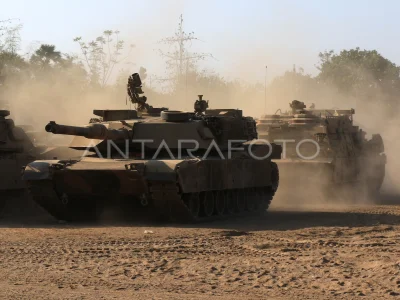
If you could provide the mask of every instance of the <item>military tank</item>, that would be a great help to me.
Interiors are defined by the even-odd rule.
[[[0,109],[0,216],[6,215],[10,217],[32,215],[37,213],[36,206],[29,198],[26,184],[22,179],[22,168],[37,159],[44,159],[79,157],[80,152],[67,147],[52,144],[43,140],[43,135],[50,135],[43,130],[41,131],[35,131],[32,126],[26,125],[15,125],[14,120],[10,118],[10,109]],[[0,108],[6,108],[10,106],[4,97],[2,93],[0,96]],[[4,92],[3,91],[5,76],[0,76],[0,93]]]
[[[294,99],[290,104],[291,110],[282,114],[276,114],[264,119],[271,121],[260,122],[257,124],[259,136],[283,146],[283,153],[282,158],[278,163],[283,184],[291,184],[294,190],[314,190],[322,188],[325,193],[329,193],[334,198],[338,198],[334,195],[343,196],[342,191],[356,190],[368,192],[367,196],[375,196],[380,189],[384,179],[385,173],[386,157],[382,137],[378,134],[373,134],[370,139],[366,139],[366,132],[353,124],[354,109],[316,109],[312,104],[313,108],[307,109],[305,103]]]
[[[23,130],[15,125],[12,119],[7,118],[10,114],[10,112],[6,110],[0,110],[0,214],[3,213],[8,200],[12,199],[16,196],[23,193],[25,189],[25,184],[22,180],[21,175],[22,167],[26,165],[30,162],[34,161],[35,157],[33,152],[34,146]]]
[[[19,126],[15,125],[13,120],[9,118],[10,111],[6,110],[0,110],[0,216],[9,216],[26,215],[34,212],[35,209],[28,197],[26,184],[22,179],[22,169],[29,163],[39,159],[45,159],[79,157],[83,152],[66,147],[51,145],[41,145],[36,142],[29,133],[29,131],[25,131],[26,126]]]
[[[257,124],[258,138],[261,139],[268,139],[268,136],[269,128],[273,127],[277,127],[278,128],[283,124],[287,123],[287,122],[289,118],[290,120],[291,116],[288,112],[282,112],[280,108],[273,114],[266,114],[262,115],[260,119],[257,120]]]
[[[274,144],[269,146],[255,142],[257,135],[254,118],[244,117],[241,110],[231,109],[208,109],[208,103],[200,95],[194,106],[194,112],[159,110],[154,116],[135,119],[112,123],[100,123],[96,122],[84,127],[60,125],[51,121],[46,127],[46,131],[56,134],[73,135],[78,139],[71,146],[76,149],[92,151],[94,155],[88,155],[78,160],[58,160],[36,161],[28,164],[23,173],[23,179],[27,181],[34,200],[57,219],[71,221],[94,220],[99,218],[107,203],[123,199],[140,204],[145,210],[149,217],[181,222],[208,221],[212,219],[266,211],[279,185],[279,174],[277,166],[271,159],[280,157],[282,148]],[[132,74],[135,84],[128,86],[128,92],[133,102],[138,103],[138,112],[152,111],[144,96],[139,96],[141,89],[141,82],[138,74]]]

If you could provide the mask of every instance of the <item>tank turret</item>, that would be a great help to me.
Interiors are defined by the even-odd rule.
[[[236,147],[257,138],[256,124],[253,118],[243,117],[241,110],[231,109],[218,109],[214,110],[207,110],[200,114],[178,111],[162,111],[160,117],[148,119],[142,119],[132,120],[128,123],[123,121],[111,124],[92,124],[85,127],[61,125],[57,124],[53,121],[46,125],[45,130],[54,134],[72,135],[79,137],[84,137],[88,139],[87,144],[83,143],[73,148],[83,150],[91,147],[92,139],[98,140],[96,147],[93,151],[97,150],[102,152],[108,150],[107,141],[112,140],[116,145],[120,145],[124,147],[128,145],[131,152],[141,151],[141,146],[137,141],[146,140],[144,149],[149,150],[151,154],[158,149],[161,144],[163,144],[174,153],[178,151],[186,151],[183,146],[185,140],[197,145],[196,150],[190,149],[193,153],[203,153],[209,149],[211,145],[215,145],[221,151],[228,151],[230,147]]]
[[[15,125],[13,120],[7,118],[11,113],[7,110],[0,110],[0,153],[17,153],[28,152],[34,148],[33,144],[22,128]]]

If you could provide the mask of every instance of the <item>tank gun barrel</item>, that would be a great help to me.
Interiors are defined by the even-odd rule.
[[[109,129],[105,126],[101,124],[93,124],[87,127],[74,126],[62,125],[57,124],[53,121],[50,121],[45,127],[46,132],[50,132],[54,134],[70,135],[77,136],[81,136],[85,137],[89,139],[100,139],[104,140],[107,139],[111,140],[115,140],[130,139],[130,131],[125,129]]]

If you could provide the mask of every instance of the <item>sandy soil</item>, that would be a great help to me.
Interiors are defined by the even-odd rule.
[[[315,209],[305,208],[301,211],[273,206],[268,216],[260,218],[243,218],[200,225],[159,227],[141,224],[118,224],[111,222],[100,225],[74,226],[67,224],[60,224],[48,218],[39,221],[11,222],[7,219],[0,222],[0,299],[6,299],[181,299],[337,299],[362,298],[375,299],[400,297],[400,205],[370,205],[366,206],[335,207]]]

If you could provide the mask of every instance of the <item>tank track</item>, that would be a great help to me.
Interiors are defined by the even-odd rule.
[[[183,193],[177,182],[165,182],[149,181],[148,206],[145,213],[149,220],[154,219],[183,223],[196,223],[247,215],[258,215],[266,213],[278,187],[279,183],[279,173],[277,165],[273,161],[271,171],[272,186],[254,187],[226,190],[221,190],[203,191],[192,193]],[[81,196],[67,197],[58,193],[51,181],[34,181],[30,183],[29,188],[34,201],[38,204],[54,217],[59,220],[72,221],[94,221],[100,218],[106,199],[97,196],[87,197]]]
[[[170,183],[153,182],[150,187],[151,202],[159,219],[182,223],[192,223],[213,221],[215,220],[247,215],[264,214],[267,210],[272,200],[274,192],[270,187],[265,187],[225,190],[207,191],[196,193],[181,193],[178,184]]]
[[[104,199],[97,197],[86,197],[82,196],[66,197],[66,195],[59,195],[56,191],[52,182],[50,181],[39,181],[30,183],[29,190],[33,200],[55,218],[59,220],[68,221],[94,221],[98,219],[102,212],[104,203]]]
[[[152,203],[157,214],[162,219],[182,223],[189,223],[206,222],[221,219],[225,219],[237,216],[254,215],[256,214],[261,215],[266,213],[275,194],[279,185],[279,170],[276,163],[271,162],[271,176],[272,186],[246,188],[242,189],[222,190],[206,191],[194,193],[182,193],[178,184],[170,183],[154,182],[150,183],[150,195]]]

